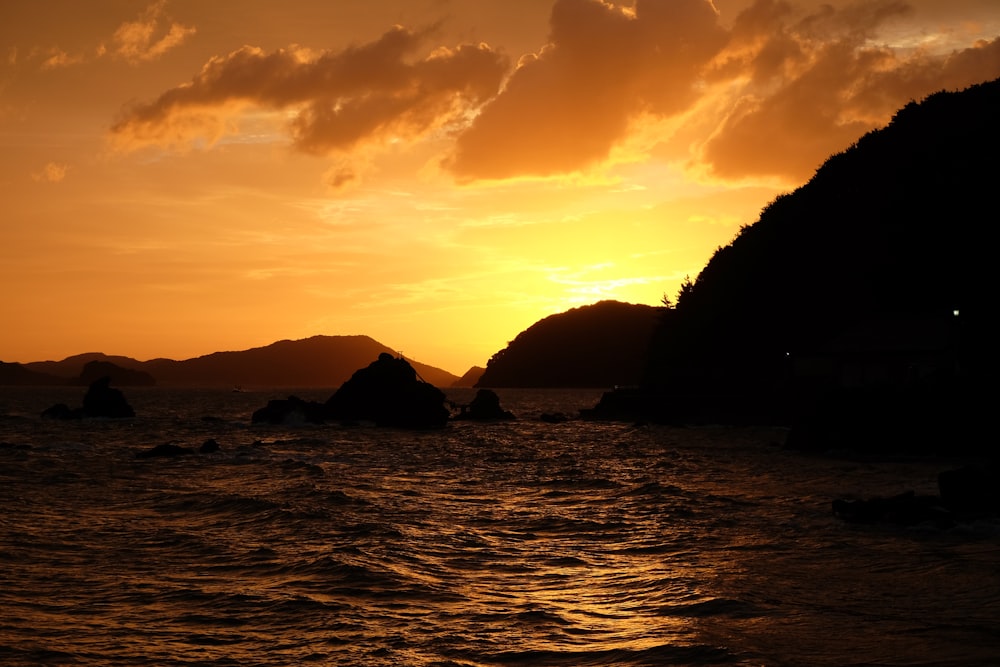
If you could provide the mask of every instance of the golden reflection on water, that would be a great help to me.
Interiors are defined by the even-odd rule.
[[[850,485],[871,495],[896,493],[900,486],[933,492],[935,466],[918,462],[884,464],[798,457],[771,444],[776,434],[762,430],[637,428],[631,425],[515,423],[456,427],[436,434],[341,428],[255,429],[235,418],[219,421],[178,418],[176,396],[167,415],[127,424],[96,423],[59,424],[0,419],[0,442],[31,445],[0,449],[0,663],[19,665],[88,663],[151,665],[189,663],[414,665],[585,664],[843,665],[858,662],[968,664],[1000,650],[993,628],[1000,622],[995,540],[854,529],[830,516],[829,502]],[[220,453],[167,460],[138,460],[134,453],[164,441],[196,446],[209,436],[221,442]]]

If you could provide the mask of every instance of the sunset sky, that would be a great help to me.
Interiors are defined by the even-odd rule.
[[[888,122],[896,108],[941,89],[958,89],[1000,76],[1000,4],[995,0],[643,0],[615,2],[592,0],[1,0],[0,5],[0,280],[3,291],[0,361],[38,361],[89,352],[181,359],[317,335],[365,334],[418,360],[458,374],[485,362],[523,329],[548,315],[605,299],[652,304],[669,295],[777,195],[805,183],[826,157]]]

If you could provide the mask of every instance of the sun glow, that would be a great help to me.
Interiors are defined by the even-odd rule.
[[[0,62],[0,190],[6,207],[0,226],[0,280],[9,286],[0,349],[0,361],[35,361],[95,350],[141,358],[182,358],[320,334],[363,334],[458,375],[485,361],[525,328],[547,315],[608,298],[657,306],[759,213],[766,202],[804,182],[827,155],[843,149],[911,99],[1000,76],[1000,30],[992,0],[967,0],[962,18],[931,2],[876,8],[803,0],[778,5],[745,1],[654,3],[574,2],[454,3],[446,18],[437,5],[390,0],[366,5],[292,0],[278,14],[252,2],[236,14],[222,6],[160,1],[104,13],[42,1],[0,11],[0,38],[7,47]]]

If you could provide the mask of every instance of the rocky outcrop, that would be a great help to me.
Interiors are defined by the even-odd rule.
[[[44,410],[41,414],[41,418],[46,419],[62,420],[77,419],[82,419],[84,415],[81,408],[70,408],[66,403],[57,403]]]
[[[487,389],[480,389],[473,400],[467,405],[461,405],[459,414],[452,418],[456,420],[491,421],[500,420],[515,420],[514,414],[502,408],[498,396],[494,391]]]
[[[326,422],[327,412],[324,404],[311,401],[306,401],[296,396],[290,396],[286,399],[277,399],[269,401],[266,406],[255,411],[252,415],[251,421],[255,424],[291,425],[309,423],[320,424]]]
[[[129,405],[121,391],[110,386],[111,378],[106,376],[96,380],[90,384],[83,400],[83,411],[85,416],[90,417],[121,418],[131,418],[135,416],[133,408]]]
[[[839,499],[832,502],[833,513],[839,518],[850,523],[874,524],[879,523],[907,526],[928,523],[942,527],[949,527],[955,523],[952,514],[943,505],[940,498],[934,496],[918,495],[910,491],[887,498],[877,497],[868,499],[850,500]]]
[[[349,422],[372,422],[379,426],[410,428],[443,428],[449,419],[449,412],[445,405],[445,396],[442,391],[430,384],[419,379],[415,370],[405,359],[382,353],[378,359],[365,368],[358,370],[326,401],[325,410],[327,419]]]
[[[1000,471],[994,467],[972,465],[941,472],[938,477],[939,496],[919,495],[909,491],[893,496],[854,500],[837,499],[832,502],[833,513],[839,518],[852,523],[875,524],[887,524],[905,526],[925,524],[948,528],[960,523],[987,517],[994,518],[1000,516]]]
[[[443,428],[450,417],[443,392],[420,378],[412,366],[404,358],[397,358],[388,353],[381,353],[377,359],[368,366],[357,371],[324,403],[306,401],[294,396],[270,401],[265,407],[255,411],[252,416],[252,422],[258,424],[279,424],[288,425],[309,423],[320,424],[328,422],[359,423],[366,422],[381,426],[408,428]]]
[[[82,407],[73,409],[62,403],[54,405],[44,411],[41,416],[48,419],[115,418],[113,419],[133,418],[135,413],[120,390],[109,386],[112,378],[105,376],[91,383],[84,397]]]

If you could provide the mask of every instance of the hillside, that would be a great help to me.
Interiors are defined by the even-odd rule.
[[[279,387],[338,387],[357,370],[368,365],[384,352],[395,354],[392,349],[366,336],[316,336],[308,339],[279,341],[267,346],[240,351],[225,351],[185,360],[159,359],[140,361],[126,357],[89,353],[70,357],[62,361],[35,362],[23,365],[26,370],[59,377],[67,381],[80,376],[86,363],[109,362],[123,368],[151,375],[158,386]],[[435,367],[408,360],[426,382],[439,386],[450,386],[459,377]]]
[[[644,305],[627,304],[615,301],[605,301],[544,318],[524,331],[490,359],[476,387],[607,387],[639,383],[650,338],[665,309]]]
[[[460,378],[453,383],[451,387],[460,387],[469,388],[474,387],[481,377],[485,370],[485,368],[478,366],[473,366]]]
[[[849,149],[828,159],[806,185],[775,200],[727,246],[718,249],[694,282],[680,291],[671,326],[658,329],[643,384],[647,391],[698,402],[703,413],[709,404],[743,410],[751,418],[786,408],[795,413],[803,396],[817,397],[832,390],[905,387],[923,392],[920,399],[928,409],[952,408],[959,393],[942,387],[972,386],[993,335],[986,325],[996,285],[989,234],[997,204],[995,158],[1000,152],[1000,80],[956,92],[941,92],[900,109],[887,127],[867,134]]]
[[[66,379],[31,369],[20,363],[8,363],[0,361],[0,385],[33,386],[53,386],[66,384]]]

